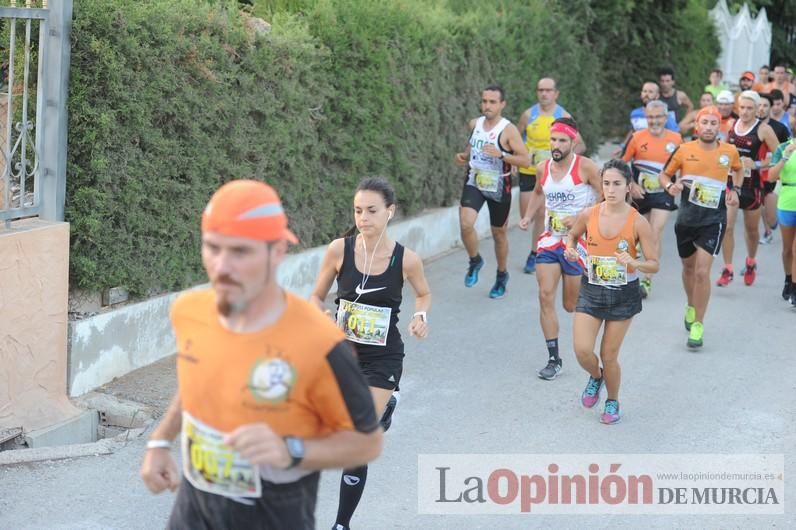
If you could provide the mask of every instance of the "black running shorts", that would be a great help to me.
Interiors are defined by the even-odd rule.
[[[503,197],[500,202],[484,197],[480,190],[474,186],[465,184],[462,194],[461,202],[461,206],[471,208],[478,212],[483,206],[485,202],[488,206],[491,226],[498,228],[502,227],[506,224],[510,212],[511,202],[511,193],[503,193]]]
[[[739,195],[739,207],[743,210],[755,210],[760,208],[762,204],[763,196],[760,188],[749,188],[743,187]]]
[[[714,256],[718,255],[720,250],[726,227],[726,223],[716,223],[704,226],[688,226],[680,224],[675,224],[675,231],[677,243],[678,253],[681,258],[687,258],[694,254],[698,247]]]
[[[369,386],[390,390],[398,391],[403,368],[403,353],[397,354],[388,354],[376,356],[369,355],[359,358],[359,364],[361,372],[365,378]]]
[[[768,194],[774,192],[776,186],[776,182],[772,182],[767,181],[763,182],[763,195],[764,199]]]
[[[262,494],[261,498],[235,500],[227,497],[198,490],[184,478],[180,484],[176,500],[167,525],[167,530],[195,530],[240,529],[264,530],[283,529],[310,530],[315,528],[315,511],[319,478],[319,472],[314,472],[294,482],[283,484],[276,484],[264,481],[262,485]]]
[[[633,199],[633,203],[640,214],[645,215],[653,209],[658,209],[670,211],[675,211],[677,208],[674,198],[669,193],[665,192],[651,193],[647,193],[642,199]]]
[[[521,192],[528,192],[533,191],[537,179],[536,175],[534,175],[519,173],[518,184]]]

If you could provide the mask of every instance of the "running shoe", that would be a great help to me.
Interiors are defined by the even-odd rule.
[[[789,301],[790,299],[791,293],[792,291],[791,282],[790,282],[786,280],[784,284],[783,290],[782,293],[782,297],[785,301]]]
[[[691,326],[687,343],[687,347],[693,349],[697,349],[703,347],[703,340],[704,328],[702,322],[694,322]]]
[[[723,268],[722,273],[719,279],[717,280],[716,285],[720,287],[725,287],[733,280],[734,276],[733,272],[726,268]]]
[[[687,331],[690,331],[691,327],[695,320],[696,316],[695,308],[693,306],[687,305],[685,314],[684,319],[684,324]]]
[[[640,281],[640,291],[642,299],[646,299],[651,292],[652,280],[647,278],[645,278]]]
[[[526,263],[524,269],[524,273],[529,274],[534,274],[536,267],[536,252],[530,252],[526,260]]]
[[[551,357],[545,367],[538,371],[538,376],[543,379],[548,380],[554,380],[560,373],[562,369],[562,363],[561,359],[556,359]]]
[[[590,376],[586,387],[581,396],[581,402],[584,407],[591,408],[599,401],[600,393],[603,386],[604,380],[603,378],[596,379]]]
[[[609,425],[618,423],[621,419],[619,409],[619,405],[618,401],[614,400],[606,400],[605,405],[604,411],[600,419],[601,423]]]
[[[790,297],[790,302],[792,306],[796,307],[796,292],[793,291],[793,288]]]
[[[506,270],[506,272],[497,272],[495,283],[489,293],[489,297],[493,299],[499,299],[504,297],[506,292],[506,286],[509,278],[509,274]]]
[[[773,230],[767,229],[764,234],[760,237],[759,242],[761,245],[765,245],[770,244],[773,240]]]
[[[756,276],[756,261],[749,257],[746,257],[746,266],[742,272],[744,280],[745,286],[750,286],[754,283]]]
[[[475,258],[470,258],[468,269],[464,282],[465,286],[469,288],[474,286],[478,282],[479,276],[479,272],[484,265],[484,260],[480,255]]]

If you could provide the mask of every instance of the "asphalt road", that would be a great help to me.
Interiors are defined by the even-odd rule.
[[[528,234],[511,230],[511,277],[506,298],[495,302],[487,297],[495,269],[490,240],[481,242],[486,262],[480,283],[470,290],[462,287],[467,258],[461,249],[427,264],[427,273],[434,295],[430,336],[423,344],[408,338],[401,400],[381,458],[370,467],[367,487],[352,527],[361,529],[594,528],[731,528],[796,527],[796,518],[785,503],[785,515],[765,516],[510,515],[451,516],[418,514],[417,458],[424,453],[496,453],[537,454],[784,453],[786,469],[794,469],[794,395],[796,391],[796,348],[794,342],[796,311],[780,298],[782,280],[779,233],[772,245],[760,247],[758,283],[746,288],[739,279],[726,289],[714,289],[706,320],[705,347],[699,353],[686,350],[682,316],[685,303],[671,225],[666,229],[662,267],[642,313],[634,319],[620,355],[623,372],[621,397],[623,422],[615,426],[600,425],[597,410],[582,409],[578,399],[587,378],[573,358],[570,316],[560,312],[563,373],[553,383],[537,378],[536,371],[545,363],[546,351],[539,327],[536,279],[520,272],[527,250]],[[112,455],[0,468],[0,529],[132,529],[164,527],[174,495],[151,496],[136,476],[145,441],[136,439]],[[317,512],[318,528],[331,528],[336,510],[339,471],[324,473]],[[149,397],[161,395],[164,403],[173,391],[173,382],[143,374],[131,382]],[[742,248],[736,248],[736,269],[742,265]],[[786,480],[786,490],[793,499],[794,485]],[[404,302],[404,314],[411,312],[411,298]]]

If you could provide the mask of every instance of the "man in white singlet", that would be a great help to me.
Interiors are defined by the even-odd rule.
[[[470,136],[466,150],[455,155],[455,164],[468,169],[461,200],[460,217],[461,237],[470,259],[465,281],[465,287],[472,287],[478,282],[478,273],[485,263],[478,251],[478,236],[474,227],[478,213],[485,203],[488,207],[497,263],[496,281],[489,293],[490,298],[496,299],[504,297],[508,280],[507,261],[508,253],[507,224],[511,201],[511,166],[526,167],[530,162],[528,151],[516,126],[500,115],[506,104],[504,91],[500,85],[490,85],[482,91],[481,108],[483,115],[469,122]]]

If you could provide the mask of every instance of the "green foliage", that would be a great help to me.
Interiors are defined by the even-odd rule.
[[[461,189],[463,173],[452,166],[453,153],[465,146],[467,120],[478,115],[479,91],[486,83],[501,82],[507,90],[506,116],[514,121],[535,99],[535,82],[544,75],[558,78],[562,104],[575,116],[590,146],[610,132],[612,122],[622,127],[642,81],[664,62],[677,62],[679,87],[690,86],[690,70],[699,71],[699,83],[715,60],[716,45],[710,31],[698,32],[710,22],[697,0],[680,0],[661,16],[651,0],[610,3],[582,0],[476,2],[466,0],[256,0],[244,10],[267,18],[273,31],[259,37],[245,27],[247,18],[236,3],[222,0],[75,0],[71,78],[67,219],[72,225],[72,286],[96,290],[122,284],[138,295],[185,287],[203,279],[199,258],[199,214],[213,190],[229,179],[254,177],[272,183],[281,193],[293,227],[306,247],[327,242],[350,225],[351,191],[363,176],[386,176],[395,183],[403,214],[454,203]],[[637,23],[639,14],[654,15],[662,30]],[[686,12],[693,19],[672,24]]]

